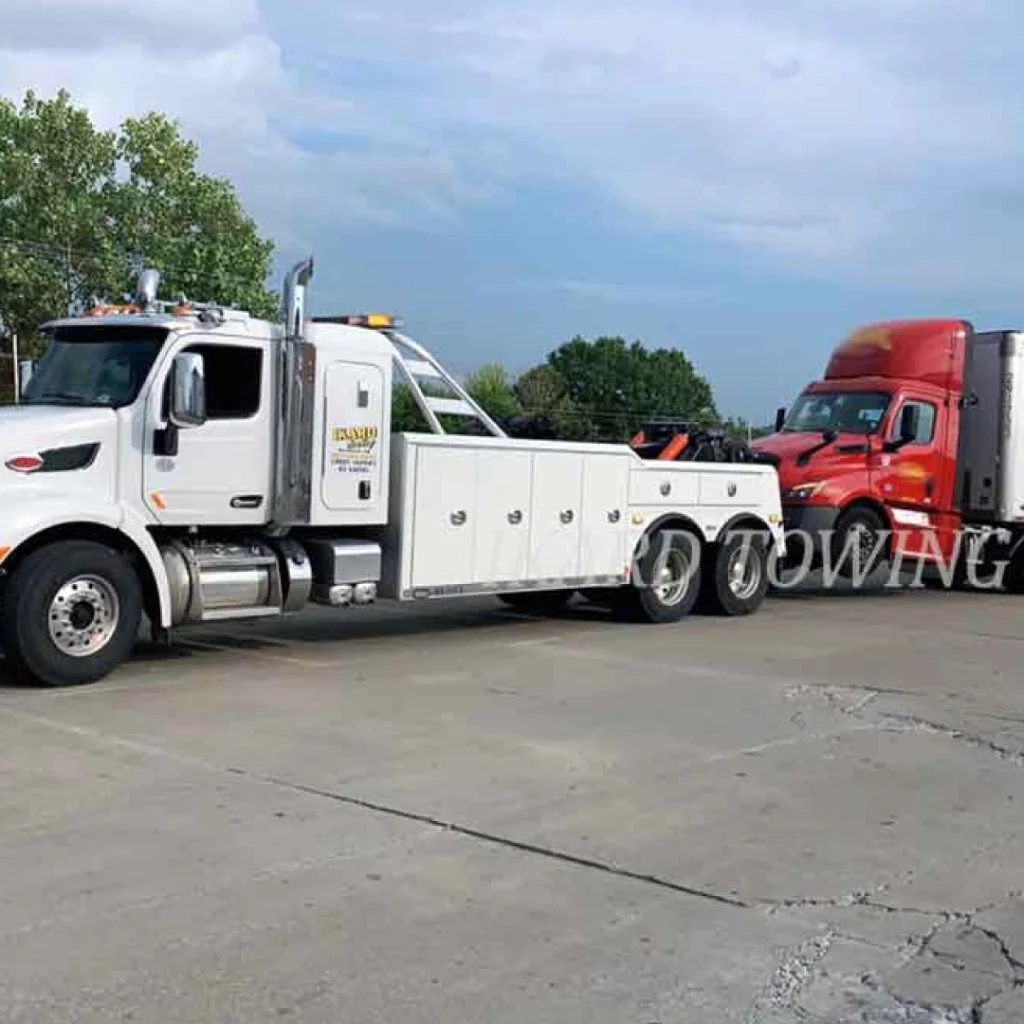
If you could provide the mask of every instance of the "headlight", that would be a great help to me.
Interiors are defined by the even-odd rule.
[[[792,488],[785,492],[784,499],[789,500],[806,500],[817,494],[824,486],[825,481],[820,481],[815,483],[800,485]]]

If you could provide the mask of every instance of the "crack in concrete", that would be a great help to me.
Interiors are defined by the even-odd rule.
[[[1024,963],[1014,957],[1008,944],[996,930],[977,925],[972,923],[973,927],[996,943],[1007,964],[1011,969],[1018,984],[1024,985]]]
[[[788,952],[757,999],[745,1019],[744,1024],[756,1024],[764,1019],[764,1014],[788,1009],[800,1019],[808,1019],[809,1014],[798,1005],[799,997],[817,976],[819,966],[828,954],[835,939],[840,937],[837,931],[830,929],[823,934],[815,936]]]
[[[646,884],[685,895],[741,909],[750,909],[750,903],[709,890],[685,885],[657,875],[638,872],[615,864],[584,857],[560,850],[477,829],[437,817],[271,776],[266,776],[235,768],[227,768],[228,772],[252,780],[396,818],[424,825],[491,844]]]
[[[863,983],[872,991],[882,995],[905,1012],[907,1024],[982,1024],[982,1003],[987,1002],[989,998],[973,1001],[969,1007],[951,1007],[910,999],[871,979],[865,978]],[[864,1017],[865,1022],[871,1018]]]
[[[884,730],[889,722],[898,727],[895,731],[918,731],[945,737],[995,755],[1001,759],[1018,767],[1024,767],[1024,751],[1004,746],[982,736],[917,716],[886,712],[879,727]]]
[[[910,914],[931,917],[940,917],[954,912],[950,912],[939,909],[933,910],[913,907],[888,905],[871,898],[868,892],[859,891],[844,896],[836,897],[812,897],[777,900],[761,899],[753,902],[768,908],[771,913],[783,909],[847,909],[855,907],[864,907],[888,914]]]
[[[852,980],[891,1004],[890,1009],[862,1005],[859,1020],[873,1024],[901,1021],[905,1024],[985,1024],[985,1009],[989,1003],[1010,991],[1024,988],[1024,962],[1015,956],[1009,944],[996,929],[978,924],[975,918],[1020,897],[1016,890],[996,901],[970,910],[943,908],[932,909],[883,903],[864,891],[837,898],[805,898],[780,901],[758,901],[772,913],[785,909],[847,909],[861,907],[882,914],[907,914],[932,919],[925,933],[911,936],[902,944],[903,955],[894,947],[894,968],[897,972],[928,956],[956,971],[966,971],[1003,982],[995,991],[974,998],[966,1005],[957,1006],[911,998],[869,972],[847,974],[846,981]],[[875,949],[893,948],[846,932],[831,920],[824,934],[811,938],[786,956],[743,1023],[759,1024],[765,1013],[787,1011],[797,1022],[818,1019],[800,1003],[800,997],[815,980],[829,976],[826,961],[832,945],[838,938],[860,943]],[[952,925],[958,925],[957,940],[969,940],[971,932],[984,936],[996,945],[1007,969],[1003,971],[987,969],[956,953],[933,948],[939,935]]]

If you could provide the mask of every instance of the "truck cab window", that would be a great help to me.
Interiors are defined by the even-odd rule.
[[[26,388],[23,400],[24,404],[119,408],[133,404],[168,336],[164,328],[130,327],[98,323],[94,325],[57,329]]]
[[[908,401],[896,413],[891,430],[892,439],[894,440],[898,437],[900,430],[900,420],[903,408],[912,408],[914,412],[915,431],[913,445],[928,445],[933,441],[936,421],[936,407],[930,403],[915,401]]]
[[[823,432],[831,430],[841,433],[868,435],[877,432],[891,400],[888,394],[873,392],[829,392],[806,393],[798,399],[786,420],[783,430],[787,432]]]
[[[189,346],[184,350],[201,355],[204,361],[207,415],[210,420],[247,419],[256,415],[261,407],[263,352],[260,348],[229,345],[198,344]]]

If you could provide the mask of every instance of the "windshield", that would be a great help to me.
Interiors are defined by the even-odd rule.
[[[806,393],[799,398],[787,417],[783,428],[783,432],[802,432],[823,433],[827,431],[867,435],[877,431],[890,402],[890,396],[884,393],[859,392],[828,392]]]
[[[24,404],[90,406],[117,408],[134,403],[167,337],[166,329],[143,326],[99,325],[58,329],[28,382],[22,400]]]

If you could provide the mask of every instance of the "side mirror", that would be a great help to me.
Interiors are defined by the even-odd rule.
[[[170,397],[168,418],[171,424],[180,429],[184,429],[201,426],[206,422],[205,374],[203,357],[196,353],[183,352],[175,356],[170,375]]]
[[[787,411],[785,407],[781,407],[776,411],[775,426],[775,433],[781,432],[785,423]]]

